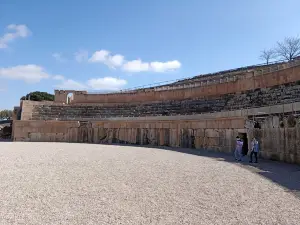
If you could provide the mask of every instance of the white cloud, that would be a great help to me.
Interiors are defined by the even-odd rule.
[[[123,56],[119,54],[115,55],[114,55],[109,58],[108,63],[109,65],[110,63],[112,67],[119,67],[123,65],[124,60],[124,56]]]
[[[122,79],[116,78],[111,77],[97,78],[90,79],[84,83],[79,82],[71,79],[66,79],[62,76],[57,75],[59,76],[54,76],[53,79],[57,78],[59,78],[55,80],[59,80],[63,81],[59,84],[54,86],[56,87],[55,88],[63,89],[76,90],[107,90],[105,91],[111,90],[115,90],[113,91],[119,90],[119,89],[127,84],[127,81]]]
[[[139,59],[137,60],[129,61],[124,64],[123,66],[123,70],[127,71],[128,72],[140,72],[149,71],[150,68],[149,63],[145,62],[143,62]]]
[[[67,60],[67,59],[63,57],[61,53],[53,53],[52,56],[56,61],[61,62],[66,62]]]
[[[21,65],[13,67],[4,68],[0,68],[0,79],[1,77],[14,80],[22,80],[28,83],[37,83],[43,79],[49,78],[50,76],[43,68],[37,65],[31,64],[27,65]]]
[[[60,75],[56,75],[52,77],[52,79],[57,80],[65,80],[64,76]]]
[[[84,90],[88,88],[83,84],[79,82],[75,81],[71,79],[65,79],[67,80],[63,80],[61,84],[55,85],[56,88],[70,90]]]
[[[104,50],[99,50],[101,51],[96,51],[89,60],[91,62],[105,62],[108,57],[110,53],[108,51]]]
[[[88,60],[88,51],[84,50],[79,50],[79,51],[74,53],[75,60],[78,62],[83,62]]]
[[[102,78],[97,78],[91,79],[87,81],[87,84],[91,89],[96,90],[119,90],[119,89],[127,84],[127,81],[123,79],[121,79],[110,77],[106,77]]]
[[[105,50],[99,50],[101,51],[96,51],[89,60],[89,62],[96,63],[102,63],[112,68],[114,68],[122,66],[124,62],[124,56],[120,55],[121,54],[112,55],[109,51]]]
[[[179,61],[175,60],[171,61],[163,62],[151,62],[150,65],[150,69],[155,72],[166,72],[175,70],[180,68],[181,67],[181,63]]]
[[[122,68],[123,68],[124,71],[131,72],[144,72],[148,71],[157,72],[167,72],[176,70],[180,68],[181,67],[181,63],[177,60],[170,61],[164,62],[156,62],[158,61],[147,63],[149,62],[143,62],[139,59],[137,60],[129,61],[124,64]]]
[[[124,71],[136,73],[139,72],[145,72],[149,71],[156,72],[167,72],[176,70],[180,68],[181,67],[181,63],[177,60],[162,62],[157,61],[151,62],[144,62],[140,59],[133,60],[131,61],[125,60],[125,56],[118,54],[112,55],[109,51],[105,50],[101,50],[94,52],[94,53],[88,61],[94,63],[102,63],[112,68],[116,68],[121,67]]]
[[[22,25],[11,24],[7,26],[7,30],[9,30],[10,31],[6,33],[1,37],[0,38],[0,49],[2,48],[6,48],[8,47],[8,43],[13,41],[18,38],[24,38],[30,35],[31,32],[30,31],[26,25],[20,24]]]

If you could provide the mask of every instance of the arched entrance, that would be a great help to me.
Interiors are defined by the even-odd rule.
[[[66,103],[69,104],[72,102],[73,98],[73,93],[68,93],[67,96]]]

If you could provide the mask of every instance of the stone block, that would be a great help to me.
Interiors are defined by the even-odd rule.
[[[218,147],[219,145],[219,139],[218,137],[214,138],[216,137],[205,137],[206,139],[206,146],[207,148],[211,148]]]
[[[196,149],[200,149],[204,148],[205,144],[205,137],[195,137],[195,147]]]
[[[241,112],[241,117],[249,116],[248,115],[248,109],[242,109]]]
[[[293,104],[284,104],[283,107],[283,112],[293,112]]]
[[[192,122],[191,127],[191,128],[196,129],[202,128],[206,128],[206,122],[207,121],[204,120],[200,121]]]
[[[162,124],[162,128],[166,129],[170,129],[170,123],[165,122],[163,123]]]
[[[222,84],[218,84],[217,87],[217,94],[219,95],[223,95],[227,93],[228,92],[227,87],[228,89],[228,83],[220,83]]]
[[[231,122],[231,128],[237,129],[241,128],[239,129],[244,129],[246,124],[245,121],[245,119],[240,119],[236,118],[238,119],[232,119]]]
[[[227,117],[235,117],[235,111],[228,111],[227,113]]]
[[[205,129],[195,129],[195,132],[194,133],[196,137],[205,137]]]
[[[296,154],[299,146],[297,146],[297,132],[295,128],[286,128],[285,131],[285,153],[290,154],[288,155],[295,154]]]
[[[272,119],[273,128],[279,128],[280,126],[280,120],[278,116],[273,116]]]
[[[206,123],[206,128],[215,128],[215,129],[219,128],[219,121],[215,120],[207,120]]]
[[[163,127],[163,123],[161,122],[157,122],[156,125],[157,130],[158,129],[162,129]]]
[[[222,111],[221,113],[220,111],[220,116],[221,118],[225,118],[229,117],[229,111]]]
[[[170,120],[169,124],[169,128],[172,129],[178,129],[179,127],[179,123],[176,121],[171,122]]]
[[[219,130],[217,129],[205,129],[205,137],[218,138],[219,136]]]
[[[300,102],[297,102],[293,103],[293,110],[296,111],[300,111]]]
[[[190,123],[186,121],[182,121],[181,123],[180,121],[178,128],[181,129],[187,129],[191,127]]]
[[[218,128],[221,129],[227,129],[231,128],[231,120],[225,119],[221,119],[223,120],[219,120],[218,123]]]
[[[270,113],[272,114],[283,113],[283,105],[273,105],[275,106],[270,106]]]
[[[150,124],[149,122],[149,128],[151,129],[155,129],[156,127],[156,123],[155,122],[151,122]]]

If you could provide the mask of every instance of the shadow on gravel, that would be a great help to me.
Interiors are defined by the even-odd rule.
[[[12,142],[12,140],[10,139],[6,139],[0,138],[0,142]]]
[[[156,146],[143,146],[131,145],[129,146],[136,147],[153,148],[189,154],[205,157],[213,158],[219,161],[224,161],[235,164],[254,173],[258,174],[285,188],[289,192],[293,193],[295,195],[300,198],[300,166],[295,164],[289,164],[281,162],[261,159],[259,159],[259,163],[249,163],[249,156],[245,156],[241,162],[238,162],[234,160],[233,154],[224,153],[205,150],[200,150],[181,148],[162,147]],[[128,144],[113,144],[112,145],[124,146],[128,146]]]

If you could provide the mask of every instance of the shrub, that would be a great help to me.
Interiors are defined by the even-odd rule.
[[[25,96],[21,97],[21,100],[29,100],[29,99],[33,101],[54,101],[54,95],[50,94],[46,92],[42,92],[36,91],[35,92],[31,92],[29,93]]]

